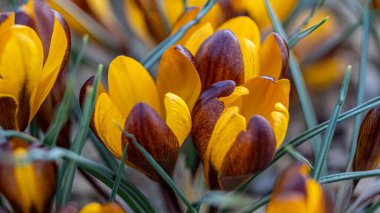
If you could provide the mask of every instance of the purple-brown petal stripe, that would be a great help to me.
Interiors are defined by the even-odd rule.
[[[217,82],[225,80],[233,80],[238,86],[244,82],[244,65],[243,58],[240,46],[238,41],[235,35],[231,31],[227,30],[221,30],[216,32],[211,36],[203,42],[196,55],[196,60],[199,66],[199,74],[202,84],[202,92],[211,85]]]
[[[168,174],[171,174],[179,153],[179,145],[176,137],[172,131],[154,110],[152,107],[144,103],[139,103],[134,106],[129,115],[125,124],[125,131],[126,131],[134,135],[136,139],[146,150],[160,165]],[[123,134],[122,139],[122,147],[129,143],[127,159],[132,165],[156,181],[162,180],[155,170],[133,144],[131,143],[129,138]]]
[[[268,121],[260,115],[256,115],[251,118],[246,131],[240,132],[235,142],[230,149],[224,159],[221,170],[218,178],[222,189],[231,190],[235,188],[255,173],[265,168],[269,164],[272,159],[276,149],[276,140],[272,129]]]
[[[235,84],[232,80],[215,83],[204,91],[195,105],[193,111],[192,116],[193,124],[191,133],[193,138],[193,143],[203,161],[204,153],[206,152],[208,144],[217,121],[224,109],[224,103],[217,98],[222,97],[229,96],[233,92],[235,88]]]

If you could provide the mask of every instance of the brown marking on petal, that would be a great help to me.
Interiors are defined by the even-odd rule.
[[[35,28],[42,42],[44,51],[44,60],[45,62],[49,53],[50,45],[51,40],[54,27],[54,15],[52,10],[51,9],[44,1],[40,0],[35,0],[33,3],[33,10],[35,17]]]
[[[292,195],[297,195],[301,194],[303,195],[301,196],[306,198],[307,194],[306,187],[306,177],[302,174],[299,171],[302,165],[303,164],[297,163],[296,164],[289,167],[281,175],[278,179],[274,188],[273,195],[275,197],[281,198],[281,197],[285,198]]]
[[[380,121],[380,107],[376,107],[368,112],[363,120],[360,128],[355,156],[353,164],[353,171],[362,171],[369,170],[373,169],[377,167],[380,161],[380,125],[379,127]]]
[[[282,62],[281,74],[279,78],[279,79],[284,77],[287,76],[288,69],[289,65],[289,49],[287,44],[283,38],[277,33],[273,32],[272,34],[273,34],[279,47],[281,52]]]
[[[202,92],[211,85],[217,82],[225,80],[231,80],[235,81],[236,85],[241,85],[244,81],[244,65],[243,58],[239,43],[237,39],[234,34],[230,31],[226,30],[221,30],[216,32],[205,41],[201,46],[198,51],[196,55],[196,60],[199,65],[199,73],[202,84]]]
[[[225,97],[230,95],[234,91],[235,85],[234,81],[228,80],[230,81],[222,81],[214,84],[202,93],[199,99],[195,105],[193,110],[192,117],[193,123],[191,132],[193,139],[193,143],[200,157],[204,160],[204,155],[207,149],[208,144],[217,121],[222,113],[224,109],[224,103],[217,98],[221,97]]]
[[[28,126],[30,110],[30,95],[27,90],[27,85],[24,84],[21,90],[20,91],[18,98],[18,102],[19,106],[17,113],[17,124],[18,130],[24,131],[27,126]],[[27,78],[26,81],[24,82],[27,82]]]
[[[0,126],[4,129],[13,129],[13,130],[17,129],[16,117],[16,113],[18,106],[18,105],[13,98],[4,96],[6,97],[0,97]]]
[[[9,13],[4,13],[0,14],[0,26],[2,23],[3,22],[9,17]]]
[[[15,24],[18,24],[28,26],[32,28],[35,28],[35,25],[33,19],[27,14],[23,11],[17,11],[15,14]]]
[[[35,172],[36,180],[42,180],[38,184],[43,196],[42,197],[43,208],[42,208],[44,212],[49,212],[51,209],[51,207],[53,200],[55,192],[56,184],[56,176],[57,168],[55,162],[39,161],[35,161],[33,164]]]
[[[152,156],[169,175],[171,174],[179,153],[179,147],[177,139],[175,135],[152,107],[144,103],[139,103],[134,106],[129,115],[125,124],[125,130],[135,136],[137,140]],[[130,139],[123,134],[122,139],[122,147],[129,143],[127,159],[135,167],[156,181],[162,180],[156,171],[138,150],[130,141]]]
[[[276,149],[276,140],[272,129],[268,121],[260,115],[256,115],[251,118],[246,131],[240,132],[235,142],[228,152],[225,158],[224,158],[221,171],[218,177],[221,189],[227,190],[231,190],[235,188],[257,172],[265,168],[271,161]]]
[[[224,11],[225,19],[228,20],[235,17],[240,16],[249,16],[248,12],[246,10],[242,10],[242,8],[238,8],[238,9],[234,7],[231,0],[219,0],[219,5],[221,6],[223,13]]]

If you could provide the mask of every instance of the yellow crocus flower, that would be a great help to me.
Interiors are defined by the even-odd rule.
[[[119,126],[135,136],[137,140],[156,160],[170,174],[173,168],[181,146],[191,130],[191,119],[190,112],[200,94],[200,82],[191,53],[181,46],[170,47],[164,54],[159,65],[156,83],[142,65],[134,59],[120,55],[111,62],[108,73],[108,82],[109,88],[108,93],[101,85],[98,92],[91,127],[98,137],[114,156],[120,159],[125,145],[129,143],[127,159],[127,163],[136,168],[155,180],[160,180],[160,177],[124,134],[116,127]],[[93,83],[92,77],[82,86],[81,97],[85,94],[87,86]]]
[[[309,170],[307,166],[303,164],[297,164],[291,166],[278,178],[272,196],[271,200],[268,204],[266,211],[268,213],[284,212],[305,213],[314,213],[318,212],[322,213],[333,212],[333,208],[331,198],[321,185],[313,179],[309,178]]]
[[[0,158],[4,158],[0,162],[0,193],[4,195],[11,205],[14,212],[21,212],[25,213],[32,212],[42,213],[43,212],[49,212],[54,197],[56,181],[56,166],[54,161],[43,161],[41,160],[29,162],[25,160],[30,149],[40,149],[38,148],[28,148],[20,147],[13,150],[9,147],[1,147],[0,152]],[[9,162],[11,158],[13,161]]]
[[[0,105],[2,110],[0,112],[0,126],[5,129],[9,129],[24,130],[34,117],[43,102],[56,82],[57,77],[63,68],[67,61],[70,44],[70,35],[63,20],[40,0],[31,0],[26,7],[26,11],[34,10],[40,11],[32,16],[29,16],[23,12],[1,14],[0,23],[0,34],[2,35],[0,39]],[[29,25],[35,23],[35,28],[31,28]]]

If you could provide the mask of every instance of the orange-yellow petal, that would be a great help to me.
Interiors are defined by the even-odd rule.
[[[140,102],[144,102],[153,108],[161,117],[163,114],[161,109],[156,86],[153,80],[149,74],[141,64],[137,61],[131,58],[123,56],[119,56],[112,61],[110,65],[108,75],[109,89],[109,93],[110,97],[114,103],[121,113],[122,117],[126,118],[134,105]]]
[[[177,45],[166,50],[161,59],[159,66],[156,80],[156,84],[160,100],[164,99],[166,93],[170,92],[175,94],[181,97],[188,105],[190,110],[192,109],[200,94],[201,88],[201,84],[200,79],[198,73],[196,69],[195,59],[187,49],[181,46]]]
[[[103,92],[99,95],[95,104],[93,119],[94,125],[94,130],[102,142],[114,156],[120,159],[123,153],[122,148],[122,143],[121,141],[122,137],[122,133],[118,126],[123,128],[126,117],[123,117],[119,110],[108,95],[108,94]]]
[[[289,60],[289,54],[287,45],[285,41],[276,33],[271,33],[264,41],[260,50],[260,75],[271,76],[276,80],[281,78],[281,76],[284,76],[288,68]]]
[[[189,134],[191,130],[191,117],[189,109],[185,101],[178,96],[172,93],[167,93],[165,96],[164,102],[166,111],[166,119],[165,121],[168,126],[177,138],[179,147],[181,147],[186,138]]]
[[[223,23],[218,29],[219,30],[229,30],[233,32],[238,39],[240,41],[241,41],[245,38],[250,40],[251,41],[255,44],[256,48],[260,49],[261,38],[260,37],[260,33],[259,29],[254,21],[250,18],[246,16],[241,16],[229,20],[229,21]]]
[[[48,55],[41,74],[39,77],[39,81],[37,87],[34,92],[34,100],[31,100],[31,109],[29,121],[31,121],[34,116],[37,112],[39,108],[52,88],[62,68],[62,65],[65,64],[65,56],[67,51],[68,51],[67,47],[69,46],[69,41],[67,37],[66,33],[62,25],[56,17],[54,20],[54,27],[52,35],[50,44],[49,55]]]
[[[209,23],[207,23],[203,25],[195,30],[187,40],[184,46],[195,56],[199,48],[206,39],[213,34],[214,30],[211,24]]]
[[[6,31],[0,41],[1,52],[0,53],[0,94],[6,94],[15,97],[19,106],[18,117],[18,128],[22,130],[28,125],[31,104],[35,94],[33,93],[37,86],[39,79],[42,74],[43,54],[43,50],[41,41],[34,30],[28,27],[19,25],[15,25]]]
[[[280,146],[285,136],[288,122],[288,114],[287,112],[289,104],[289,100],[290,84],[287,79],[283,79],[276,81],[272,79],[264,77],[258,77],[248,81],[243,85],[249,90],[249,94],[243,97],[243,101],[241,111],[242,115],[248,119],[254,115],[258,114],[262,116],[268,120],[275,132],[277,143],[277,147]]]
[[[108,203],[104,204],[94,203],[88,203],[90,204],[86,204],[79,212],[80,213],[118,213],[125,213],[126,211],[121,208],[117,203]]]
[[[245,38],[241,42],[240,40],[240,45],[243,57],[244,63],[244,81],[247,81],[255,77],[259,76],[260,72],[260,57],[258,48],[255,45],[251,40]]]

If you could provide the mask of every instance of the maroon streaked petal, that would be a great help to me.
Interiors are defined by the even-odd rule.
[[[17,11],[15,14],[15,24],[18,24],[28,26],[32,28],[35,28],[35,25],[33,19],[27,14],[23,11]]]
[[[265,168],[271,161],[276,149],[276,140],[272,129],[268,121],[261,116],[257,115],[251,118],[246,131],[241,131],[235,142],[228,152],[223,161],[221,172],[219,173],[218,177],[221,189],[227,190],[231,190],[235,188],[257,172]]]
[[[369,170],[373,169],[377,167],[380,161],[380,130],[379,126],[380,122],[380,107],[376,107],[368,112],[362,122],[360,129],[357,143],[357,147],[353,164],[353,171],[360,171]]]
[[[125,124],[125,130],[134,135],[137,140],[152,156],[168,174],[171,174],[179,153],[179,147],[177,139],[175,135],[152,107],[144,103],[139,103],[134,106],[129,115]],[[122,147],[129,143],[127,159],[132,165],[156,181],[162,180],[156,171],[132,143],[131,143],[129,138],[123,134],[122,139]]]
[[[211,85],[217,82],[225,80],[233,80],[238,86],[244,82],[244,65],[243,58],[239,43],[236,37],[231,31],[227,30],[221,30],[216,32],[205,41],[201,46],[198,51],[196,55],[196,60],[199,66],[199,73],[202,84],[202,92]]]
[[[9,96],[1,96],[0,99],[0,127],[2,127],[4,129],[17,129],[17,123],[16,116],[18,105],[15,99]]]
[[[192,115],[193,124],[191,133],[193,138],[193,143],[200,157],[204,160],[204,155],[205,153],[214,128],[216,123],[224,109],[224,103],[217,98],[222,97],[229,96],[234,91],[235,87],[235,83],[230,80],[226,81],[222,81],[214,84],[204,91],[201,95],[199,99],[194,107]]]

